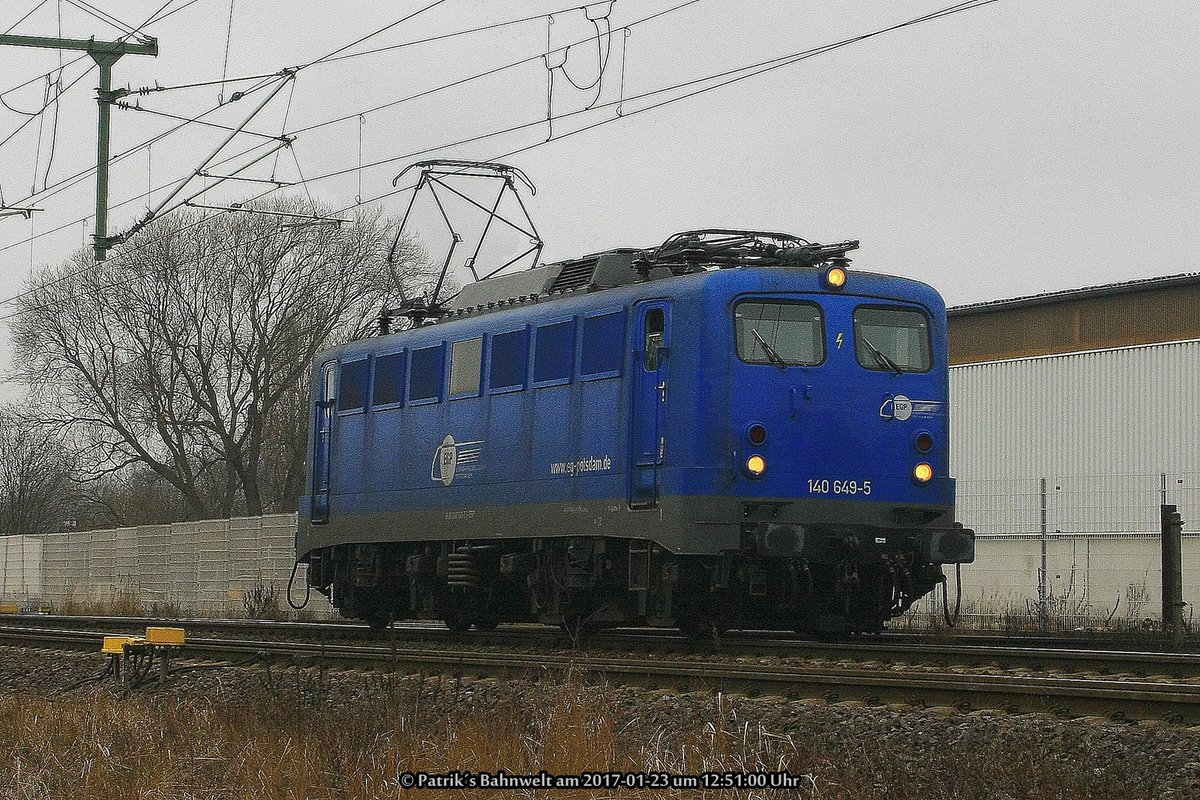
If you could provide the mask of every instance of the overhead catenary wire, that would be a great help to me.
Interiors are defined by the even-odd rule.
[[[63,52],[59,49],[57,56],[59,67],[54,83],[55,95],[54,110],[50,146],[43,178],[43,187],[48,186],[50,173],[52,168],[57,144],[58,123],[61,110],[62,79],[63,69]],[[57,35],[61,38],[63,33],[62,26],[62,0],[58,0],[57,7]],[[34,187],[36,191],[36,182]]]
[[[50,0],[40,0],[33,8],[4,31],[5,36],[14,30],[22,23],[43,7]]]
[[[127,111],[145,113],[189,124],[194,124],[219,130],[228,131],[238,130],[232,126],[207,121],[198,117],[187,117],[144,106],[117,102],[114,107]],[[277,140],[280,136],[243,128],[239,131],[244,134],[270,140]],[[155,140],[151,139],[137,145],[138,148],[152,146]]]
[[[295,136],[382,110],[390,108],[483,78],[545,58],[543,53],[533,55],[410,95],[348,115],[333,118],[291,131],[290,135]],[[23,198],[18,202],[37,201],[41,202],[57,193],[71,187],[62,185],[69,181],[78,182],[94,173],[96,168],[92,167],[67,178],[50,188],[51,193]],[[686,0],[686,1],[630,22],[622,27],[626,29],[647,23],[700,2],[700,0]],[[112,164],[143,147],[155,143],[185,126],[180,125],[128,149],[110,160]],[[249,79],[262,79],[260,83],[242,93],[242,97],[261,88],[272,79],[284,73],[276,72],[245,78]],[[222,107],[218,105],[188,120],[193,122]],[[579,40],[568,47],[592,41],[590,36]],[[543,15],[537,15],[531,19],[541,19]],[[50,230],[43,235],[48,235],[56,231]],[[8,247],[0,246],[0,253]]]
[[[559,8],[553,11],[473,27],[348,54],[344,54],[309,64],[305,68],[328,65],[348,60],[397,50],[420,45],[439,42],[466,35],[495,30],[542,19],[549,15],[559,14],[578,9],[579,5]],[[236,78],[220,78],[163,86],[159,85],[143,87],[133,90],[137,94],[145,94],[214,86],[241,81],[257,80],[279,74],[275,72]]]
[[[168,14],[158,17],[174,0],[166,0],[166,2],[144,22],[136,28],[130,28],[129,32],[119,37],[118,41],[123,42],[138,34],[140,30],[158,19],[165,18]],[[86,71],[57,93],[56,99],[84,79],[98,66],[93,62]],[[0,140],[0,149],[10,141],[32,121],[33,117],[30,117],[2,140]],[[87,53],[70,62],[69,66],[89,58]],[[13,88],[21,88],[46,76],[40,76],[34,81],[28,81]],[[46,75],[53,75],[55,71],[59,72],[61,83],[61,75],[64,68],[61,64],[58,70],[53,70]],[[42,114],[49,106],[48,102],[35,114]],[[7,90],[4,94],[8,93],[14,90]]]
[[[294,136],[353,119],[360,115],[368,115],[445,90],[453,88],[521,66],[543,60],[547,54],[541,52],[459,79],[353,113],[332,118],[308,125],[291,131]],[[670,7],[629,22],[621,27],[628,28],[642,25],[701,2],[701,0],[686,0]],[[573,46],[591,41],[593,37],[589,36],[566,46]]]
[[[91,58],[88,54],[84,53],[63,65],[24,81],[21,83],[0,92],[0,98],[16,92],[23,88],[32,85],[52,76],[63,68],[72,66],[78,62]]]
[[[746,66],[652,90],[598,106],[606,107],[720,79],[725,80],[697,90],[628,112],[621,116],[607,118],[547,141],[537,142],[495,157],[502,158],[528,151],[560,139],[586,132],[623,118],[681,101],[772,70],[886,33],[993,3],[998,0],[968,0],[907,21],[838,41]],[[480,141],[542,124],[544,119],[529,122],[377,161],[365,167],[378,166]],[[339,210],[337,214],[399,194],[411,187],[394,190],[357,202]],[[302,180],[301,185],[342,175],[357,168],[349,168],[330,172]],[[10,303],[28,294],[24,293],[0,300],[0,305]],[[254,202],[277,190],[273,187],[246,202]],[[581,110],[561,115],[567,117],[589,112]],[[0,318],[10,318],[11,314]]]
[[[226,80],[228,73],[228,64],[233,28],[233,21],[235,0],[230,0],[227,29],[224,52],[221,87],[218,99],[219,104],[224,102],[224,95],[226,84]]]
[[[408,20],[441,4],[444,0],[435,0],[435,2],[429,4],[403,17],[336,50],[327,55],[299,67],[288,68],[280,72],[262,75],[263,76],[253,76],[262,78],[259,83],[249,89],[234,95],[240,99],[252,92],[257,90],[270,83],[271,80],[281,75],[291,74],[294,75],[304,68],[321,63],[337,54],[341,53],[357,44],[367,40]],[[171,4],[174,0],[167,0],[151,18],[153,20],[159,20],[164,19],[172,14],[182,10],[198,0],[194,0],[169,13],[158,16],[165,8]],[[131,154],[141,148],[158,141],[162,138],[160,135],[144,142],[122,155]],[[95,172],[97,168],[93,167],[64,180],[64,182],[88,176]],[[71,84],[72,86],[88,74],[88,72],[83,74]],[[109,164],[114,163],[118,157],[110,158]],[[47,196],[43,195],[36,198],[43,201]],[[20,129],[20,128],[7,138],[11,139]],[[180,128],[178,126],[167,133],[172,133]],[[0,147],[9,140],[5,139],[4,141],[0,141]],[[139,27],[144,27],[151,23],[148,21]],[[32,198],[23,198],[21,202],[31,199]],[[0,247],[0,253],[7,247]],[[213,110],[220,107],[221,103],[218,104]],[[248,81],[255,78],[247,78]],[[56,184],[56,188],[62,184]]]
[[[604,119],[547,141],[540,141],[494,156],[494,159],[507,158],[599,127],[640,113],[669,105],[757,75],[887,33],[994,3],[998,0],[969,0],[890,26],[828,44],[767,60],[751,65],[645,92],[625,99],[635,100],[722,78],[727,80],[617,116]],[[475,142],[532,126],[542,124],[545,120],[538,120],[498,131],[494,131],[446,145],[441,145],[379,161],[376,165],[407,159],[470,142]],[[389,191],[377,196],[355,202],[332,213],[337,215],[387,198],[414,189],[416,184]],[[348,170],[339,170],[303,180],[303,185],[345,173]],[[252,204],[277,190],[273,187],[246,201]],[[28,295],[28,291],[0,301],[1,306]],[[220,214],[194,222],[182,230],[186,230],[216,218]],[[84,270],[78,270],[54,281],[64,280],[77,275]],[[20,312],[11,312],[0,318],[5,321]],[[603,104],[609,106],[623,101]],[[588,112],[582,110],[571,114]]]
[[[136,35],[136,30],[115,17],[83,0],[66,0],[67,3],[100,21],[116,29],[123,35],[131,36]]]
[[[345,60],[378,54],[417,45],[441,41],[460,36],[481,32],[485,32],[543,19],[548,15],[560,14],[579,9],[578,4],[565,7],[561,7],[555,10],[499,22],[486,24],[471,28],[409,41],[323,59],[320,64],[329,64]],[[585,4],[584,8],[601,3]],[[602,3],[609,0],[601,0]]]
[[[150,25],[155,24],[171,16],[188,8],[201,0],[189,0],[179,7],[168,12],[162,13],[176,0],[166,0],[149,18],[135,29],[135,33],[140,31]]]
[[[720,82],[688,94],[626,113],[631,115],[700,94],[813,56],[895,30],[992,3],[997,0],[968,0],[907,21],[836,42],[808,49],[745,66],[633,95],[611,102],[597,105],[592,109],[583,109],[561,114],[559,118],[566,118],[680,89],[733,76],[732,80]],[[447,149],[477,142],[490,137],[516,132],[545,122],[539,119],[479,135],[362,165],[361,169],[375,167],[443,149]],[[542,58],[539,54],[413,95],[359,112],[366,114],[410,100],[521,64]],[[291,131],[293,136],[332,124],[357,117],[357,115],[343,116]],[[627,24],[622,29],[651,20],[699,1],[690,1]],[[313,181],[336,177],[360,168],[356,166],[319,175],[308,180]],[[609,119],[588,127],[589,130],[613,120]]]
[[[291,83],[287,104],[286,105],[280,132],[280,138],[286,135],[287,124],[291,111],[295,96],[296,86],[297,82],[294,78]],[[274,180],[277,171],[280,152],[276,151],[274,162],[272,166],[271,179]]]
[[[301,68],[324,62],[326,60],[332,58],[357,45],[372,38],[377,35],[393,28],[400,24],[444,3],[447,0],[435,0],[435,1],[380,28],[368,34],[313,61],[299,67],[283,70],[282,74],[290,78],[294,78],[294,76]],[[164,10],[171,5],[174,0],[166,0],[166,2],[140,26],[136,29],[131,29],[131,35],[152,22],[161,20],[193,4],[197,0],[192,0],[184,5],[168,13],[163,13]],[[148,146],[162,137],[155,137],[128,151],[124,155],[130,155],[142,147]],[[265,86],[270,80],[264,80],[252,88],[241,93],[242,96]],[[29,121],[27,120],[7,139],[0,143],[0,147],[7,141],[11,139]],[[89,175],[96,170],[94,168],[83,172],[83,176]],[[78,78],[72,84],[76,83],[92,70],[89,68],[88,72]],[[31,235],[27,241],[31,242],[38,237]],[[149,217],[155,216],[156,210],[151,210]],[[90,215],[79,221],[85,221],[95,215]],[[144,218],[140,224],[144,224],[149,218]],[[75,224],[74,222],[59,228],[66,227]],[[0,247],[1,252],[9,247]],[[108,163],[113,163],[114,159],[110,159]],[[297,167],[299,170],[299,163],[297,158]],[[225,146],[224,143],[218,151]],[[305,185],[302,180],[301,185]],[[187,124],[186,122],[180,125]]]
[[[6,137],[0,140],[0,149],[9,142],[29,124],[47,110],[53,101],[43,103],[42,107],[32,114]],[[94,64],[81,74],[59,92],[56,96],[55,100],[64,93],[72,88],[84,79],[97,67]]]
[[[110,209],[120,208],[131,204],[148,197],[155,192],[162,191],[178,183],[183,178],[180,176],[155,187],[150,191],[141,193],[116,203],[110,204]],[[275,146],[276,140],[268,142],[261,142],[212,164],[213,168],[223,166],[239,158],[250,154],[255,150],[268,144]],[[63,224],[39,234],[37,238],[56,233],[79,224],[85,224],[93,218],[95,214],[89,214]],[[25,239],[0,247],[1,252],[29,243],[30,239]],[[127,151],[124,156],[132,155],[135,151]],[[82,241],[86,244],[86,230]],[[281,185],[294,185],[277,182]],[[226,176],[232,178],[238,176]]]
[[[224,77],[217,79],[190,82],[183,84],[146,86],[131,90],[131,94],[144,95],[155,93],[206,87],[213,86],[223,86],[227,84],[261,80],[279,76],[281,71],[234,77]]]
[[[207,116],[221,109],[223,106],[215,105],[190,118],[182,118],[179,124],[133,146],[110,158],[108,164],[113,165],[143,149],[158,142],[191,124],[199,123]],[[20,203],[35,200],[40,202],[68,189],[94,174],[97,168],[93,166],[69,176],[33,195],[21,199]],[[242,99],[270,84],[264,81],[242,93]],[[243,131],[252,135],[262,136],[271,140],[279,138],[251,131]],[[126,110],[134,107],[118,103],[119,108]],[[282,73],[275,73],[270,77],[282,77]],[[233,130],[225,126],[217,126],[225,130]],[[153,113],[148,109],[137,109]],[[0,246],[0,253],[6,248]]]
[[[443,4],[448,0],[432,0],[434,1],[363,36],[348,44],[340,47],[314,60],[301,65],[300,69],[308,67],[331,60],[334,57],[358,45]]]
[[[576,135],[637,114],[659,108],[786,66],[888,33],[988,5],[998,0],[968,0],[906,21],[834,42],[703,77],[652,90],[598,106],[603,108],[709,82],[711,85],[612,117],[566,133],[551,140],[535,142],[495,157],[503,158],[531,150],[561,139]],[[381,160],[365,166],[377,166],[479,141],[542,124],[544,120],[540,119],[460,140]],[[399,194],[415,187],[402,187],[365,200],[357,201],[333,213],[338,214]],[[344,174],[356,168],[350,168],[331,172],[302,180],[302,185]],[[28,291],[0,300],[0,305],[11,303],[29,295]],[[278,187],[273,187],[245,202],[253,203],[275,191]],[[75,277],[81,270],[60,277],[55,282]],[[566,117],[589,112],[581,110],[562,115]],[[18,312],[12,312],[0,318],[9,319]],[[201,224],[208,220],[200,220],[192,225]]]

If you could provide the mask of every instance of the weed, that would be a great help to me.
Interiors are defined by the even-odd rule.
[[[281,595],[276,586],[258,581],[252,588],[243,592],[242,597],[242,602],[245,613],[247,619],[284,620],[286,615],[281,607]]]

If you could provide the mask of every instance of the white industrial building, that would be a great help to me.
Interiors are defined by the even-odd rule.
[[[1184,600],[1200,604],[1200,459],[1200,275],[1182,275],[951,309],[951,470],[958,479],[959,518],[978,533],[976,564],[963,569],[963,597],[969,609],[1012,617],[1034,613],[1043,597],[1059,618],[1158,619],[1161,611],[1160,503],[1176,504],[1184,520]]]

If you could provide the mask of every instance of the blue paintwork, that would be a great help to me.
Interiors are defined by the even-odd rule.
[[[436,402],[331,414],[332,440],[327,463],[316,431],[309,450],[319,470],[328,463],[330,516],[343,521],[361,513],[618,499],[626,503],[647,472],[635,470],[638,457],[646,455],[647,423],[664,438],[665,450],[652,471],[658,495],[851,499],[892,504],[953,504],[953,482],[948,476],[946,308],[933,288],[911,280],[852,271],[843,291],[824,290],[817,269],[737,268],[683,276],[589,293],[581,292],[356,342],[324,352],[314,366],[313,397],[322,399],[324,365],[445,342],[447,382],[451,342],[625,307],[625,342],[611,342],[625,353],[621,376],[592,381],[575,374],[567,384],[492,393],[487,390],[490,339],[485,339],[481,396],[447,399]],[[732,308],[739,299],[809,299],[824,308],[827,358],[821,366],[780,368],[740,362],[735,352]],[[931,321],[933,369],[924,374],[869,370],[856,363],[851,313],[860,304],[899,305],[923,309]],[[661,299],[670,316],[666,365],[661,376],[643,373],[639,303]],[[881,406],[896,394],[941,403],[934,415],[901,422],[881,417]],[[449,486],[441,480],[433,462],[447,434],[458,443],[458,463]],[[811,492],[809,480],[871,482],[870,496]],[[929,460],[937,475],[931,485],[917,486],[909,477],[918,460]],[[754,481],[741,468],[750,453],[760,453],[768,462],[767,474]],[[556,474],[554,465],[595,458],[601,466],[574,474]],[[642,404],[656,381],[669,384],[665,401],[657,411]],[[752,421],[765,425],[770,435],[762,447],[752,447],[744,432]],[[912,438],[924,429],[937,441],[932,455],[921,459]],[[313,474],[301,506],[302,519],[312,514]],[[581,325],[576,326],[576,365],[578,369]],[[642,434],[630,443],[631,422]],[[842,348],[835,347],[837,333],[844,333]]]

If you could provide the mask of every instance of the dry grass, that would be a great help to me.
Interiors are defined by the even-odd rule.
[[[504,684],[382,674],[368,676],[278,669],[206,673],[213,683],[121,697],[99,687],[48,700],[27,695],[0,696],[0,799],[150,800],[154,798],[241,798],[267,800],[456,797],[625,797],[630,790],[560,792],[401,790],[398,777],[414,770],[573,774],[586,770],[660,771],[675,774],[783,770],[805,777],[801,789],[751,792],[643,792],[639,796],[803,797],[818,800],[982,800],[988,798],[1154,797],[1154,788],[1136,781],[1136,758],[1125,764],[1111,753],[1083,751],[1054,734],[1036,741],[1000,726],[953,734],[963,718],[936,720],[931,728],[909,730],[900,721],[872,729],[870,737],[849,727],[852,717],[829,709],[812,716],[779,714],[765,721],[723,695],[662,696],[593,685],[571,676]],[[786,701],[773,698],[756,706],[774,713],[787,709]],[[934,732],[954,745],[923,739]],[[1079,770],[1081,761],[1099,769]]]
[[[125,587],[117,587],[107,597],[79,598],[69,593],[61,602],[52,606],[51,612],[66,615],[95,615],[136,617],[145,616],[146,609],[139,595],[135,590]]]
[[[1148,648],[1160,643],[1163,636],[1159,620],[1127,614],[1118,614],[1119,607],[1099,608],[1088,605],[1072,605],[1052,596],[1043,610],[1036,601],[1015,602],[994,597],[983,599],[963,600],[957,625],[952,629],[946,625],[941,597],[931,595],[918,603],[902,616],[887,623],[888,630],[926,632],[951,639],[955,630],[966,632],[994,632],[1008,634],[1043,633],[1095,633],[1115,635],[1131,642],[1143,642]],[[1189,613],[1185,621],[1185,649],[1200,649],[1200,631],[1195,627],[1193,615]]]

